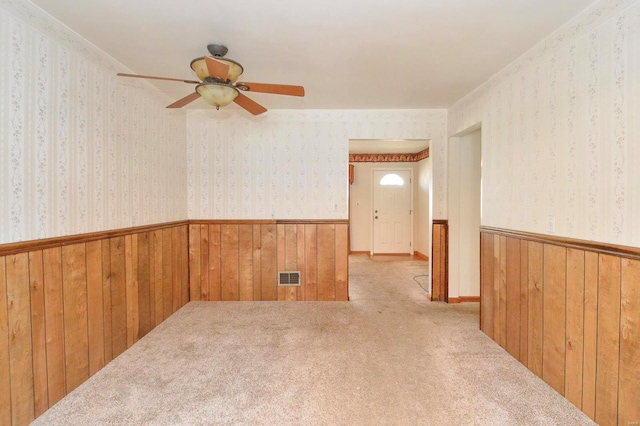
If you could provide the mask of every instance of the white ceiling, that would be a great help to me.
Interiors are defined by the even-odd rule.
[[[306,90],[306,98],[251,93],[253,99],[269,108],[294,109],[388,109],[443,108],[450,106],[589,5],[593,0],[286,0],[271,1],[257,0],[216,1],[206,0],[173,1],[127,0],[32,0],[38,5],[137,73],[190,79],[194,77],[189,65],[192,59],[207,54],[206,45],[212,43],[226,44],[229,49],[227,57],[241,63],[245,70],[241,81],[304,85]],[[176,82],[150,81],[175,100],[190,93],[194,86]],[[192,106],[205,107],[205,103],[199,99]]]
[[[349,141],[349,154],[384,154],[388,153],[409,154],[417,153],[429,147],[429,140],[400,140],[398,139],[390,140],[353,139]]]

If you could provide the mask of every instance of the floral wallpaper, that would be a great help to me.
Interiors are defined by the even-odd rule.
[[[596,3],[455,105],[449,111],[449,134],[453,135],[480,122],[482,126],[482,225],[640,247],[640,61],[640,2],[636,0],[605,0]]]
[[[184,112],[165,112],[164,106],[170,101],[145,82],[117,80],[116,72],[128,70],[30,3],[22,1],[0,0],[0,243],[23,241],[184,219],[186,215],[186,132]]]
[[[191,111],[187,114],[188,192],[189,219],[346,219],[348,215],[348,139],[431,139],[430,153],[434,164],[434,218],[446,217],[446,137],[447,115],[445,110],[271,110],[265,116],[253,117],[231,111]]]

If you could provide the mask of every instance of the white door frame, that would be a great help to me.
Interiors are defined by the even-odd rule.
[[[371,186],[371,193],[370,197],[371,201],[370,210],[370,255],[374,256],[374,230],[373,213],[375,208],[374,205],[374,187],[375,183],[374,178],[374,172],[379,171],[410,171],[410,208],[411,212],[410,231],[410,254],[414,255],[414,247],[413,242],[415,238],[414,233],[414,188],[413,184],[414,178],[414,173],[413,168],[395,167],[378,167],[371,169],[371,174],[370,178]]]
[[[468,236],[461,234],[461,225],[463,218],[460,208],[461,194],[460,174],[461,166],[461,152],[468,148],[461,142],[463,138],[475,132],[480,131],[480,174],[480,179],[477,186],[480,198],[480,223],[482,227],[482,180],[483,176],[482,161],[482,151],[483,129],[481,123],[478,123],[448,138],[447,146],[448,152],[448,186],[447,190],[448,198],[448,239],[448,297],[456,298],[462,296],[473,296],[468,294],[460,294],[461,273],[470,262],[469,257],[462,258],[461,242],[468,242]],[[478,290],[479,294],[481,274],[479,266],[477,270],[473,269],[479,285]],[[480,249],[479,245],[470,245],[478,248],[477,256],[472,259],[480,264]],[[465,269],[465,273],[469,273],[470,269]]]

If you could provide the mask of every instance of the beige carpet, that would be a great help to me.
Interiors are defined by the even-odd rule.
[[[428,302],[425,293],[411,277],[427,272],[425,261],[377,262],[359,255],[350,259],[351,302],[287,303],[265,302],[191,302],[39,418],[34,424],[159,424],[272,425],[510,425],[527,424],[564,425],[591,424],[590,420],[478,330],[478,304],[452,305]]]

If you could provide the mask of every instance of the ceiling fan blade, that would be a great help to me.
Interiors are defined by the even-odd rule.
[[[187,83],[198,84],[201,82],[200,81],[171,78],[159,77],[155,76],[139,75],[122,73],[118,73],[117,76],[136,78],[151,79],[162,80],[173,81],[177,81]]]
[[[229,70],[229,65],[210,56],[206,56],[205,60],[210,76],[219,78],[226,82],[228,78]]]
[[[259,83],[243,82],[241,83],[237,83],[236,85],[239,89],[254,92],[277,94],[283,95],[298,96],[303,97],[305,94],[304,87],[300,86],[289,85],[271,84]]]
[[[178,108],[182,107],[199,98],[200,96],[199,92],[195,92],[188,95],[169,105],[165,108]]]
[[[262,106],[241,93],[239,93],[237,97],[233,101],[240,106],[254,115],[258,115],[267,111],[267,109]]]

